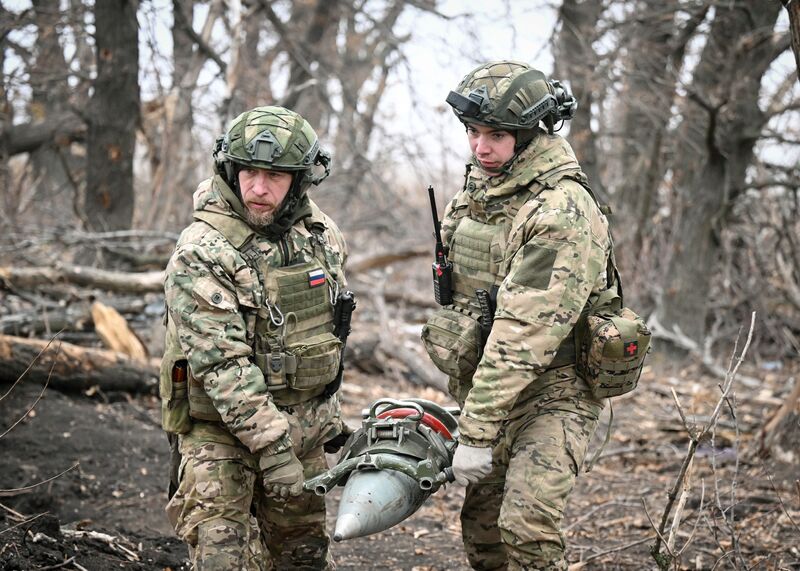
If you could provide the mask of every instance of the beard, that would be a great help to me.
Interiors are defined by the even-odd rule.
[[[262,227],[269,225],[273,222],[275,213],[278,208],[262,213],[258,213],[246,207],[245,216],[246,220],[251,226]]]

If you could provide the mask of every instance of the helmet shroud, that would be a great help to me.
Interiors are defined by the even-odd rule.
[[[461,81],[455,91],[451,91],[446,100],[460,121],[466,124],[470,123],[488,126],[514,132],[517,139],[517,147],[524,146],[532,139],[541,120],[551,134],[557,121],[571,119],[577,107],[577,101],[560,82],[547,79],[544,73],[523,62],[505,60],[484,64],[472,70]]]

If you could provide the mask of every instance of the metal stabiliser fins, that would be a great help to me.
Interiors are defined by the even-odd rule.
[[[363,415],[362,427],[350,436],[344,447],[338,464],[326,472],[305,482],[305,488],[321,496],[337,485],[344,485],[333,539],[337,541],[364,536],[386,530],[412,515],[431,494],[446,482],[453,481],[451,465],[454,451],[457,444],[457,408],[445,408],[430,401],[419,399],[397,400],[385,398],[375,401]]]

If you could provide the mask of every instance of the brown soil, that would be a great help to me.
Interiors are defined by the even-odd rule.
[[[24,420],[0,440],[0,490],[34,485],[70,469],[50,482],[23,492],[0,492],[0,569],[175,570],[187,568],[185,547],[175,539],[164,517],[167,451],[166,439],[158,425],[158,402],[152,397],[131,398],[124,394],[66,395],[49,389]],[[565,520],[571,562],[587,562],[574,568],[639,570],[656,567],[648,552],[655,534],[646,514],[659,523],[667,492],[673,484],[689,443],[667,389],[674,386],[689,414],[709,414],[718,382],[691,369],[645,373],[639,391],[616,402],[613,436],[593,471],[580,477]],[[758,429],[780,400],[767,391],[738,400],[739,446],[733,420],[726,414],[713,442],[700,444],[676,550],[691,540],[678,569],[730,569],[751,566],[760,569],[800,569],[800,492],[796,490],[797,465],[766,463],[753,454]],[[464,492],[453,485],[436,493],[419,512],[390,531],[333,545],[332,549],[340,570],[468,570],[461,543],[458,510]],[[359,424],[359,411],[380,396],[421,396],[449,404],[445,396],[429,389],[422,391],[401,380],[352,373],[343,396],[350,425]],[[42,389],[23,381],[0,401],[0,434],[23,417]],[[329,494],[329,527],[332,531],[339,492]],[[75,537],[75,529],[105,533],[115,539]],[[722,520],[734,510],[732,532]]]

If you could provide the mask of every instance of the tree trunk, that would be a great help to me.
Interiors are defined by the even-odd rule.
[[[14,383],[23,375],[25,380],[43,384],[49,380],[49,386],[65,392],[83,392],[96,385],[106,391],[151,392],[157,384],[158,370],[157,362],[141,363],[114,351],[86,348],[55,340],[51,342],[0,335],[0,383]]]
[[[30,108],[33,124],[60,124],[69,112],[69,87],[67,81],[68,68],[61,46],[59,31],[62,21],[58,0],[35,0],[33,4],[37,28],[37,52],[35,65],[31,74],[32,96]],[[75,219],[69,216],[74,210],[67,205],[74,205],[78,190],[73,184],[73,177],[69,170],[71,156],[68,137],[51,137],[31,152],[32,165],[36,175],[33,181],[33,192],[38,196],[35,204],[38,216],[58,221],[65,226],[74,227]]]
[[[20,289],[30,288],[42,285],[50,285],[55,283],[64,282],[122,293],[138,293],[159,292],[163,291],[163,271],[156,271],[137,273],[103,270],[90,267],[59,264],[54,267],[0,267],[0,281]]]
[[[656,229],[652,228],[650,222],[659,205],[658,196],[663,184],[672,139],[667,132],[673,106],[678,78],[683,68],[686,46],[706,17],[708,6],[699,6],[684,23],[677,20],[676,9],[666,9],[662,0],[639,0],[636,5],[636,18],[628,23],[623,81],[614,123],[621,125],[624,135],[618,143],[614,156],[618,157],[615,170],[618,174],[612,185],[616,188],[614,206],[618,219],[626,222],[617,226],[618,261],[623,268],[632,268],[642,263],[641,254],[648,238],[652,241]]]
[[[791,35],[792,40],[791,43],[793,52],[795,57],[798,79],[800,82],[800,2],[794,1],[790,3],[786,0],[784,0],[789,16]]]
[[[88,155],[86,196],[83,208],[89,229],[100,231],[131,228],[134,200],[133,183],[133,160],[136,129],[139,123],[138,50],[137,0],[105,0],[95,3],[96,49],[97,73],[87,115],[88,125]]]
[[[328,113],[328,105],[322,100],[328,96],[324,87],[326,70],[330,68],[329,54],[326,54],[324,49],[319,49],[324,45],[336,45],[330,39],[331,33],[335,34],[341,17],[340,0],[317,0],[302,8],[302,3],[294,3],[291,25],[303,25],[304,30],[303,39],[300,45],[309,47],[308,53],[320,64],[317,69],[317,75],[322,77],[312,77],[308,67],[295,60],[292,62],[289,83],[290,92],[282,103],[305,117],[315,129],[319,129]],[[309,84],[309,80],[317,80],[316,84]],[[309,87],[302,88],[303,84]]]
[[[679,202],[673,215],[678,221],[659,317],[666,329],[678,328],[692,340],[701,341],[704,337],[709,304],[712,300],[711,283],[720,255],[719,235],[726,223],[727,210],[736,194],[745,188],[745,171],[752,162],[754,146],[766,120],[757,103],[762,77],[777,54],[772,31],[780,10],[776,2],[753,10],[734,4],[717,5],[708,38],[688,90],[690,97],[685,103],[673,171]]]
[[[598,162],[596,136],[591,127],[592,109],[595,100],[594,95],[595,87],[594,72],[598,59],[592,47],[596,34],[597,25],[604,3],[594,1],[564,0],[560,10],[561,26],[556,45],[554,78],[562,81],[571,87],[572,91],[578,102],[578,110],[569,127],[569,139],[583,170],[586,174],[593,189],[601,200],[608,202]]]

